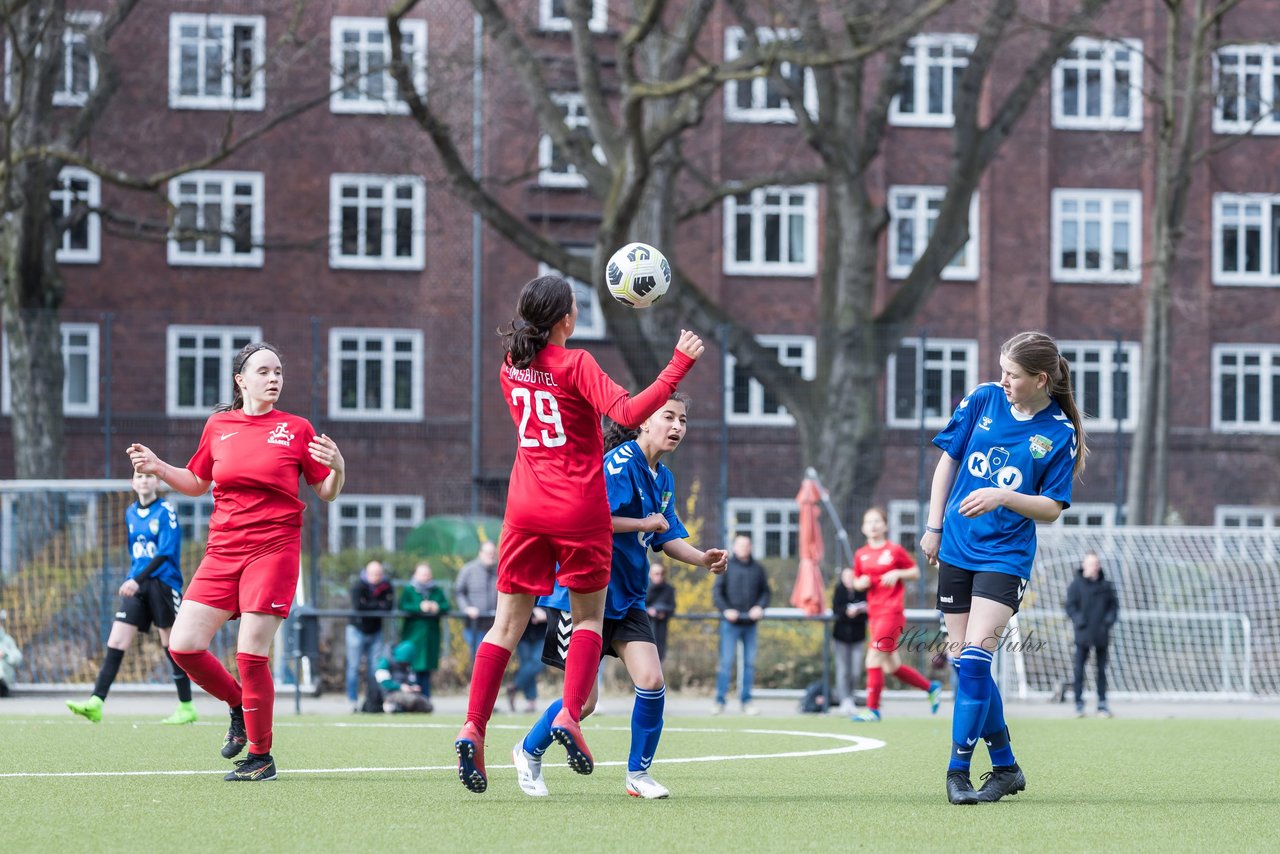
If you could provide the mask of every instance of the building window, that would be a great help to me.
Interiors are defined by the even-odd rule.
[[[1140,279],[1142,204],[1141,193],[1137,191],[1057,189],[1052,191],[1052,274],[1055,281],[1074,282],[1137,283]]]
[[[172,416],[207,417],[218,403],[232,400],[234,358],[243,347],[252,342],[263,340],[261,330],[253,327],[170,326],[167,331],[167,368],[166,413]]]
[[[64,365],[63,410],[67,417],[90,417],[98,415],[99,387],[99,328],[97,324],[79,323],[61,323],[60,327],[62,352]],[[8,349],[6,345],[2,353],[3,375],[0,403],[4,415],[11,414],[11,384]]]
[[[172,14],[170,19],[169,75],[170,85],[169,106],[176,109],[263,110],[265,105],[265,17],[259,16]]]
[[[1234,528],[1246,530],[1265,531],[1280,529],[1280,507],[1264,507],[1220,505],[1215,508],[1215,526],[1225,528]]]
[[[330,107],[333,113],[406,114],[409,105],[401,98],[397,82],[391,71],[391,38],[385,18],[338,17],[331,20],[331,84]],[[414,85],[420,95],[426,94],[426,75],[427,23],[421,20],[401,20],[400,25],[402,36],[402,53],[412,64]]]
[[[424,270],[425,196],[425,181],[419,176],[400,176],[336,174],[331,176],[330,264],[331,268],[414,270]]]
[[[1143,61],[1141,41],[1135,40],[1099,40],[1082,37],[1076,39],[1055,66],[1052,79],[1053,126],[1057,128],[1116,131],[1141,131],[1143,120]]]
[[[1213,349],[1213,392],[1215,404],[1213,411],[1213,429],[1221,432],[1280,432],[1280,345],[1216,345]]]
[[[354,496],[343,495],[329,505],[329,543],[331,551],[382,549],[390,551],[401,551],[408,536],[424,519],[424,501],[422,497],[397,495],[376,495]]]
[[[888,275],[892,278],[906,278],[930,241],[947,189],[939,186],[894,186],[889,189],[887,198],[890,220],[888,232]],[[948,280],[975,280],[978,275],[978,256],[977,247],[979,194],[975,192],[971,198],[969,213],[969,239],[942,271],[941,278]]]
[[[102,19],[101,12],[75,11],[66,13],[66,24],[58,43],[52,102],[55,106],[81,106],[85,104],[89,95],[97,86],[98,69],[96,59],[90,48],[88,33],[99,25]]]
[[[1254,45],[1229,46],[1217,50],[1214,59],[1215,87],[1217,94],[1213,119],[1213,130],[1218,133],[1280,134],[1280,103],[1276,102],[1280,94],[1280,45]]]
[[[568,31],[573,28],[569,13],[568,0],[539,0],[539,25],[542,30],[551,31]],[[607,26],[607,0],[591,0],[592,15],[588,21],[588,28],[594,32],[604,32]]]
[[[1116,519],[1116,508],[1115,504],[1097,503],[1077,503],[1062,510],[1058,518],[1051,525],[1055,527],[1086,527],[1095,528],[1114,527]]]
[[[724,273],[734,275],[813,276],[816,272],[817,220],[817,191],[812,186],[758,188],[749,193],[727,197],[725,205],[725,236]]]
[[[101,231],[100,216],[96,211],[101,205],[101,181],[97,175],[79,167],[62,167],[50,196],[54,224],[62,228],[55,259],[60,263],[98,263],[100,259],[100,243]]]
[[[1213,196],[1213,253],[1214,283],[1218,285],[1250,285],[1273,286],[1280,285],[1280,195],[1218,193]]]
[[[543,186],[585,188],[587,181],[586,176],[580,173],[548,133],[540,136],[538,152],[539,162],[538,182]],[[565,124],[571,138],[591,141],[589,122],[583,96],[579,93],[552,93],[552,99],[562,110]],[[604,156],[603,151],[598,145],[593,147],[592,151],[597,160],[603,162]]]
[[[171,492],[167,497],[175,510],[184,540],[191,542],[204,542],[208,540],[209,522],[215,503],[210,495],[195,497],[184,496]]]
[[[946,426],[956,407],[969,391],[977,385],[977,341],[962,339],[931,339],[905,338],[887,362],[887,378],[888,426],[894,428],[920,428],[923,411],[923,426],[929,430]]]
[[[579,310],[579,314],[574,334],[574,339],[591,340],[600,340],[606,337],[605,321],[596,289],[574,277],[568,276],[544,263],[539,265],[539,276],[553,275],[565,278],[574,289]],[[580,251],[570,248],[571,254],[589,256],[593,250]]]
[[[730,425],[791,426],[796,422],[784,406],[744,369],[738,367],[736,359],[732,354],[725,354],[725,371],[730,384],[726,391],[726,420]],[[763,335],[756,338],[758,345],[777,352],[779,364],[804,380],[812,380],[816,372],[816,342],[812,336]]]
[[[911,39],[901,61],[899,89],[891,104],[889,117],[891,124],[912,126],[949,127],[954,126],[954,100],[960,81],[976,43],[974,36],[958,34],[922,34]]]
[[[781,86],[771,76],[742,80],[730,80],[725,83],[725,120],[730,121],[758,123],[796,122],[795,113]],[[815,81],[811,70],[782,61],[777,67],[778,76],[789,81],[795,88],[803,92],[804,106],[810,117],[817,118],[817,101]],[[731,62],[747,51],[745,33],[742,27],[728,27],[725,32],[725,62]],[[798,30],[782,30],[759,27],[756,37],[762,46],[775,41],[785,40],[800,45],[800,34]]]
[[[1136,406],[1133,402],[1137,400],[1139,375],[1138,357],[1140,346],[1136,341],[1119,343],[1102,341],[1069,341],[1059,340],[1059,353],[1070,363],[1072,389],[1079,408],[1089,429],[1115,429],[1118,425],[1122,430],[1131,431],[1136,427]]]
[[[742,533],[752,538],[753,556],[758,559],[777,557],[790,558],[796,554],[798,543],[799,519],[799,509],[794,499],[757,499],[731,498],[727,501],[728,534],[726,543]]]
[[[264,215],[264,185],[262,173],[217,171],[188,173],[169,182],[169,199],[176,211],[174,230],[168,242],[168,261],[171,265],[261,267],[263,263]]]
[[[890,500],[887,507],[889,529],[888,540],[900,544],[909,554],[916,555],[919,539],[923,524],[923,520],[927,520],[927,504],[912,500]]]
[[[330,358],[329,413],[333,419],[384,420],[420,420],[423,413],[423,339],[421,330],[335,328],[330,330],[329,343]]]

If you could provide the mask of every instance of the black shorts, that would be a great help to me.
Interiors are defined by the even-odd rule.
[[[937,608],[944,613],[968,613],[971,609],[971,602],[974,597],[991,600],[1007,606],[1017,613],[1026,590],[1028,580],[1006,573],[994,571],[973,571],[960,568],[939,560]]]
[[[138,591],[132,597],[121,597],[121,605],[115,616],[115,620],[136,627],[140,632],[148,633],[152,625],[159,629],[167,629],[173,626],[181,600],[181,593],[151,576],[140,583]]]
[[[647,612],[641,609],[629,609],[621,619],[604,619],[602,635],[602,658],[606,655],[618,657],[613,647],[614,643],[638,641],[657,644]],[[571,613],[547,607],[547,628],[542,660],[547,665],[563,670],[572,631]]]

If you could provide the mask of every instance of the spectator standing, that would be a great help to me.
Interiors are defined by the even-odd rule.
[[[360,668],[361,662],[365,664],[366,679],[370,686],[377,684],[374,677],[377,659],[384,655],[382,636],[383,616],[393,609],[393,589],[382,564],[375,560],[368,563],[351,589],[351,608],[369,615],[350,617],[346,632],[346,692],[355,712],[360,710],[357,704]]]
[[[1074,694],[1077,717],[1084,717],[1083,687],[1085,668],[1091,648],[1095,655],[1098,717],[1108,718],[1112,716],[1106,699],[1107,689],[1106,671],[1110,632],[1119,617],[1119,606],[1114,584],[1105,578],[1098,555],[1088,551],[1083,558],[1076,577],[1068,587],[1066,611],[1073,624],[1075,637],[1074,674]]]
[[[867,621],[866,594],[855,589],[855,575],[853,567],[847,567],[842,570],[834,588],[832,609],[833,615],[832,633],[836,671],[836,695],[839,699],[839,713],[850,716],[857,711],[854,694],[861,679]]]
[[[650,563],[649,574],[650,583],[646,598],[646,608],[653,629],[660,662],[665,660],[669,619],[677,609],[675,589],[665,581],[665,566],[660,562]]]
[[[498,597],[497,592],[498,557],[496,544],[490,540],[481,544],[476,558],[462,567],[459,571],[455,582],[454,596],[457,607],[465,614],[464,635],[473,663],[480,644],[488,630],[493,626]]]
[[[398,600],[398,609],[413,615],[404,618],[401,629],[401,640],[412,644],[413,656],[409,663],[424,697],[431,697],[431,677],[438,668],[441,640],[441,616],[450,612],[450,603],[444,590],[435,583],[432,568],[428,562],[422,560],[415,568],[411,581],[402,588]]]
[[[543,608],[535,606],[532,610],[526,629],[517,643],[518,669],[507,689],[508,702],[512,712],[516,711],[516,697],[522,693],[526,701],[523,711],[530,713],[537,712],[537,678],[544,668],[542,655],[547,627],[547,613]]]
[[[742,647],[743,664],[739,688],[743,714],[758,715],[758,710],[751,702],[756,652],[757,624],[763,617],[771,596],[771,590],[764,568],[754,560],[752,538],[740,533],[734,539],[726,573],[717,576],[713,588],[713,603],[722,615],[720,626],[720,658],[717,676],[716,699],[713,714],[724,713],[729,684],[736,661],[738,645]]]

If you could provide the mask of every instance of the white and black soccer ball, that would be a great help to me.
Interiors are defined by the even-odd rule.
[[[635,242],[623,246],[612,255],[606,267],[606,283],[609,293],[619,302],[632,308],[646,308],[654,304],[667,292],[672,280],[671,268],[665,256],[656,248],[645,243]]]

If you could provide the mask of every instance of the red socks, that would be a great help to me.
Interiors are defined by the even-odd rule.
[[[268,657],[245,653],[237,653],[236,658],[243,686],[243,706],[249,753],[261,755],[270,753],[272,741],[272,730],[275,690]]]
[[[913,668],[902,664],[893,674],[901,681],[910,686],[921,690],[928,691],[931,683],[921,674]]]
[[[563,707],[575,722],[580,722],[582,709],[589,695],[597,676],[602,648],[602,635],[587,630],[575,629],[571,636],[566,658],[566,663],[563,700]]]
[[[496,644],[482,642],[478,648],[473,668],[467,711],[467,722],[472,723],[484,734],[502,684],[504,672],[511,656],[511,652]]]
[[[234,708],[242,704],[242,691],[241,687],[217,658],[207,650],[193,651],[183,651],[170,648],[170,655],[190,678],[210,695]]]
[[[884,685],[884,677],[882,668],[878,667],[867,667],[867,691],[866,704],[869,709],[878,711],[880,707],[880,701],[881,695]]]

